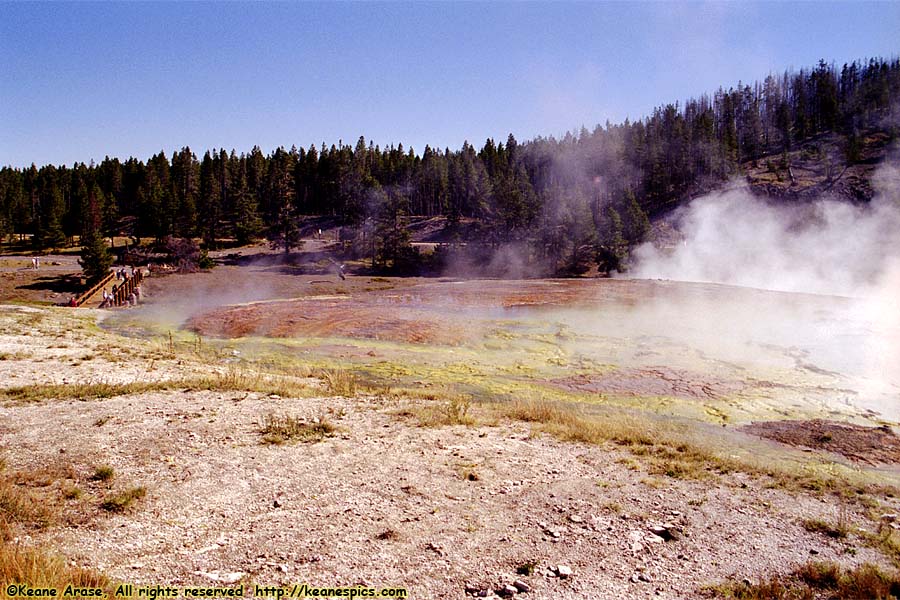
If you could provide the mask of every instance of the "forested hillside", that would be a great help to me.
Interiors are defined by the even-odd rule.
[[[227,238],[245,242],[262,236],[289,241],[300,215],[330,215],[345,226],[348,238],[364,239],[379,263],[388,268],[411,259],[403,218],[408,215],[445,216],[448,229],[495,248],[510,243],[527,250],[529,258],[552,272],[581,271],[596,261],[602,269],[618,267],[629,245],[644,239],[651,219],[690,197],[750,170],[789,171],[793,148],[823,133],[839,148],[844,165],[862,160],[863,140],[876,131],[888,143],[897,136],[900,119],[900,59],[873,59],[839,66],[821,61],[816,67],[734,87],[659,108],[642,120],[604,125],[567,134],[561,139],[539,138],[521,144],[511,135],[504,141],[487,140],[479,149],[468,143],[458,150],[425,148],[419,153],[401,146],[381,148],[361,138],[354,144],[276,150],[267,156],[257,147],[246,153],[213,149],[199,157],[188,147],[167,156],[163,151],[146,160],[105,158],[100,164],[0,169],[0,236],[29,235],[36,250],[53,248],[101,234],[156,238],[199,237],[208,248]]]

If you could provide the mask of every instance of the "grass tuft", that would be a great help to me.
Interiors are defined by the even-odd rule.
[[[93,571],[69,566],[63,558],[37,550],[10,544],[0,543],[0,581],[7,583],[24,583],[33,588],[41,587],[63,589],[70,584],[75,587],[108,589],[111,584],[107,577]]]
[[[290,442],[307,442],[311,443],[318,442],[334,434],[337,429],[327,418],[321,417],[311,422],[307,422],[299,418],[288,415],[279,416],[270,414],[265,417],[262,429],[264,443],[278,445]]]
[[[421,405],[409,405],[395,412],[396,416],[411,417],[416,418],[420,427],[437,427],[459,425],[471,426],[476,424],[477,420],[470,414],[471,406],[471,400],[466,396],[455,396],[446,401]]]
[[[820,598],[831,600],[847,599],[864,600],[889,600],[900,596],[900,573],[887,573],[878,566],[868,563],[849,569],[842,569],[838,564],[829,562],[809,562],[799,567],[792,573],[782,576],[772,576],[758,583],[729,581],[719,585],[709,586],[705,590],[719,597],[741,600],[812,600]]]
[[[319,376],[325,384],[327,390],[332,394],[336,396],[351,397],[355,395],[359,386],[359,381],[355,374],[345,369],[327,369],[320,372]]]
[[[100,481],[104,482],[112,480],[115,476],[115,472],[113,468],[107,465],[103,465],[97,467],[93,473],[90,478],[93,481]]]
[[[119,513],[123,512],[130,508],[136,500],[143,498],[146,494],[146,488],[142,486],[136,486],[106,497],[100,507],[106,511]]]

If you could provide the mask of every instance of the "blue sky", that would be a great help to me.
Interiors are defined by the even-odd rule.
[[[655,106],[795,67],[813,66],[820,58],[840,63],[871,56],[896,56],[900,51],[900,2],[756,3],[722,2],[480,3],[14,3],[0,1],[0,165],[68,164],[111,156],[144,158],[188,145],[198,154],[213,147],[246,151],[258,144],[266,153],[275,147],[356,141],[361,134],[383,146],[399,142],[420,152],[426,144],[457,149],[466,139],[480,146],[487,137],[504,140],[510,131],[520,140],[644,116]]]

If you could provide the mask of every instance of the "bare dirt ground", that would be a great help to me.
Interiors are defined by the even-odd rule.
[[[838,453],[853,460],[869,464],[900,464],[900,440],[890,427],[868,427],[847,423],[838,423],[821,420],[800,421],[788,420],[786,421],[754,423],[744,427],[744,431],[793,446]]]
[[[8,301],[12,300],[56,304],[64,304],[72,295],[76,295],[83,290],[80,279],[76,276],[80,271],[77,254],[53,254],[41,256],[39,270],[32,269],[31,255],[10,255],[0,256],[0,301]]]
[[[863,504],[826,494],[774,486],[771,479],[737,471],[686,478],[659,473],[638,453],[610,443],[600,445],[560,441],[520,422],[488,417],[481,424],[421,427],[409,409],[432,406],[434,401],[367,394],[289,398],[237,390],[222,392],[177,389],[86,401],[49,399],[27,404],[7,402],[0,407],[0,450],[10,470],[26,473],[47,469],[71,473],[68,484],[86,487],[97,465],[110,465],[117,475],[104,486],[113,491],[140,484],[148,494],[124,514],[106,514],[93,492],[68,500],[67,517],[45,529],[18,531],[18,543],[43,545],[67,556],[73,564],[99,569],[114,578],[139,584],[220,585],[231,583],[393,586],[408,587],[412,598],[463,598],[469,592],[491,594],[518,579],[530,588],[524,598],[704,598],[703,586],[731,577],[750,579],[787,571],[811,559],[886,564],[887,559],[866,541],[878,529],[878,514],[900,510],[897,498],[873,495]],[[149,341],[128,340],[90,326],[91,318],[63,309],[3,307],[4,335],[0,341],[4,385],[43,384],[51,371],[54,381],[81,382],[177,377],[216,367],[185,357],[168,357]],[[319,443],[265,445],[261,430],[266,415],[288,415],[307,421],[327,419],[338,429]],[[810,520],[831,522],[848,519],[852,533],[839,540],[804,526]],[[568,578],[553,574],[560,565],[572,569]]]
[[[152,278],[145,284],[148,306],[112,311],[0,305],[0,456],[16,482],[62,499],[58,517],[44,528],[18,527],[12,543],[41,546],[126,583],[171,585],[294,584],[408,588],[413,599],[491,596],[516,580],[527,585],[526,598],[702,598],[706,585],[789,572],[809,560],[889,566],[898,559],[875,543],[900,505],[895,493],[873,485],[897,482],[896,464],[885,466],[879,439],[843,444],[844,424],[826,423],[812,437],[772,435],[775,425],[741,432],[739,417],[770,411],[785,416],[822,412],[831,418],[880,420],[834,398],[856,398],[852,380],[810,349],[752,338],[750,357],[718,339],[711,355],[664,309],[675,283],[619,281],[463,282],[354,276],[340,281],[316,240],[297,261],[254,248],[218,253],[223,264],[210,273]],[[754,453],[784,467],[783,477],[701,458],[670,469],[654,452],[688,452],[665,446],[560,440],[541,425],[512,419],[498,407],[508,400],[557,393],[603,412],[600,427],[616,428],[622,409],[653,432],[676,408],[696,404],[715,417],[697,422],[677,419],[670,428],[721,441],[719,454],[725,462]],[[324,365],[376,376],[380,385],[338,395],[317,379],[296,395],[244,390],[240,383],[218,392],[188,384],[92,399],[64,396],[73,386],[178,381],[238,371],[248,379],[271,363],[278,374],[303,377]],[[316,443],[265,444],[263,424],[273,415],[334,424],[335,432]],[[9,263],[0,283],[0,299],[50,301],[47,274]],[[420,422],[421,411],[442,413],[451,406],[443,392],[467,389],[475,419],[469,425]],[[101,509],[104,497],[139,486],[147,493],[121,514]],[[692,285],[685,293],[717,308],[738,290]],[[747,303],[764,312],[776,295],[746,289]],[[859,480],[832,492],[818,483],[841,472]],[[814,298],[797,308],[826,319],[832,304]],[[94,481],[99,466],[112,467],[113,479]],[[54,265],[63,279],[78,266]],[[34,388],[28,403],[9,390],[27,390]],[[58,473],[62,479],[41,483],[44,473]],[[852,461],[832,453],[846,446]],[[602,319],[587,316],[600,303]],[[641,322],[653,335],[634,331]],[[180,329],[187,324],[205,339]],[[573,573],[560,578],[560,565]]]

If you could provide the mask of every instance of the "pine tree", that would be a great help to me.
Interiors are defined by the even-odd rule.
[[[279,212],[276,220],[269,229],[267,235],[270,245],[274,249],[282,248],[286,256],[287,256],[293,248],[301,247],[302,243],[297,216],[291,204],[286,201]]]
[[[259,214],[257,200],[249,189],[247,182],[246,169],[244,165],[239,172],[237,183],[234,220],[234,233],[238,243],[243,246],[256,239],[263,229],[263,224]]]
[[[599,247],[598,245],[597,259],[599,270],[607,272],[624,270],[628,252],[628,246],[623,234],[622,218],[614,207],[609,206],[602,212],[598,229]]]
[[[105,238],[102,233],[102,207],[105,203],[103,193],[95,183],[89,193],[85,213],[85,219],[81,242],[82,246],[81,258],[79,262],[89,285],[99,281],[108,273],[113,261],[112,257],[108,250]]]

